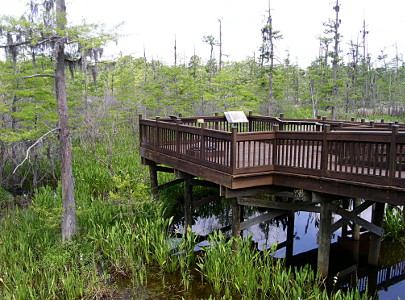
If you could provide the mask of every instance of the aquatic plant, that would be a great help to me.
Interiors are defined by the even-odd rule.
[[[199,258],[197,265],[203,279],[207,281],[212,287],[213,293],[219,295],[223,295],[226,299],[230,299],[234,295],[239,295],[243,299],[335,299],[368,299],[367,296],[355,291],[351,291],[347,293],[341,292],[330,295],[327,292],[323,281],[319,275],[307,266],[297,269],[293,269],[285,267],[282,260],[276,259],[272,256],[272,249],[261,252],[254,248],[250,238],[244,239],[236,238],[226,239],[221,232],[217,232],[210,236],[210,246],[205,249],[205,255]],[[239,247],[232,247],[236,242]]]
[[[384,231],[385,237],[397,242],[401,242],[405,241],[405,225],[403,213],[403,210],[396,206],[392,207],[390,207],[386,209],[384,216]]]

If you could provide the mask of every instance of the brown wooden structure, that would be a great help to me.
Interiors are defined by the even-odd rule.
[[[273,208],[274,212],[268,214],[268,218],[290,211],[299,210],[317,211],[321,214],[319,238],[318,267],[325,276],[328,272],[330,234],[342,226],[351,225],[354,239],[359,237],[359,226],[366,228],[374,234],[369,259],[370,263],[377,264],[380,238],[383,234],[382,225],[385,204],[398,205],[405,205],[405,125],[397,123],[356,121],[333,121],[319,117],[314,120],[277,118],[266,116],[256,116],[249,112],[248,123],[229,124],[224,116],[192,117],[178,117],[145,119],[140,116],[140,154],[143,160],[150,168],[152,190],[156,199],[159,189],[185,181],[185,224],[191,225],[192,208],[218,198],[203,199],[193,206],[191,191],[194,184],[220,186],[221,196],[234,199],[233,212],[233,234],[238,235],[240,231],[248,225],[243,222],[242,205],[250,205]],[[297,190],[302,191],[303,197],[302,201],[291,201],[291,197],[281,197],[284,201],[259,200],[250,197],[263,193],[281,195]],[[174,172],[177,178],[172,182],[158,186],[157,171]],[[369,222],[358,216],[360,212],[374,204],[373,221]],[[332,212],[341,216],[341,220],[332,225],[331,218]],[[350,211],[347,199],[352,201]],[[256,222],[263,221],[263,217]]]

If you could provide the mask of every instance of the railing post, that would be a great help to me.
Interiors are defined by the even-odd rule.
[[[202,122],[204,123],[201,123],[200,144],[200,159],[205,159],[206,144],[205,137],[205,130],[207,126],[206,122]]]
[[[274,133],[275,131],[275,136],[273,144],[273,149],[272,153],[273,159],[273,166],[276,166],[277,164],[278,159],[277,144],[277,133],[279,130],[279,126],[278,124],[274,124],[273,127]]]
[[[232,130],[231,145],[231,166],[232,174],[234,174],[236,169],[237,157],[237,135],[238,131],[237,126],[232,126]]]
[[[158,148],[160,148],[160,133],[159,126],[160,116],[156,116],[156,142],[155,146]]]
[[[138,120],[139,124],[138,126],[139,130],[139,145],[142,145],[144,137],[143,133],[143,129],[141,125],[141,120],[143,119],[143,115],[141,114],[139,114],[138,116],[139,118],[139,122]]]
[[[180,124],[179,123],[181,122],[176,122],[176,135],[175,133],[176,141],[176,147],[175,151],[177,156],[180,156],[181,155],[180,152],[181,149],[180,148],[181,143],[180,143],[181,138],[179,137],[181,137],[179,129]]]
[[[396,137],[399,131],[399,125],[392,125],[392,131],[390,147],[390,154],[389,159],[386,161],[389,162],[389,181],[392,186],[392,182],[395,177],[396,169],[396,164],[397,160],[396,155],[397,157],[396,144]]]
[[[324,127],[324,131],[322,143],[321,162],[321,169],[323,176],[327,175],[325,174],[327,170],[328,149],[328,145],[327,138],[328,133],[330,133],[331,126],[329,124],[325,124]]]
[[[374,121],[370,121],[370,127],[373,128],[375,127],[375,122]]]

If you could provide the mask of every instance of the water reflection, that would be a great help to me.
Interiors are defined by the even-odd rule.
[[[353,241],[350,236],[350,227],[346,230],[340,229],[333,233],[331,241],[330,264],[331,279],[335,276],[340,278],[336,284],[342,288],[350,286],[357,286],[361,290],[365,290],[365,286],[372,290],[378,290],[379,299],[395,299],[405,296],[405,248],[400,244],[394,244],[383,240],[380,258],[381,267],[377,269],[367,265],[369,233],[362,233],[360,241]],[[274,256],[278,258],[286,258],[287,265],[298,266],[309,264],[316,268],[317,252],[317,239],[319,220],[319,213],[297,212],[288,217],[286,216],[266,221],[243,230],[243,237],[251,235],[259,250],[267,249],[276,243],[285,246],[275,252]],[[209,204],[197,210],[194,214],[194,223],[192,230],[197,234],[205,236],[216,230],[227,229],[229,235],[232,216],[231,204],[227,201],[223,201]],[[244,207],[244,219],[252,219],[266,212],[266,210],[249,207]],[[370,221],[372,211],[371,207],[361,213],[362,218]],[[175,226],[175,231],[183,233],[183,220],[180,218]],[[335,223],[341,216],[333,215]],[[391,281],[387,273],[394,274]],[[387,271],[391,268],[396,268],[395,270]]]

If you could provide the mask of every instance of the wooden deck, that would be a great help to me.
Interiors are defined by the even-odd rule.
[[[195,117],[140,119],[140,154],[144,161],[151,161],[209,181],[232,190],[262,186],[278,186],[370,200],[398,205],[405,205],[405,126],[401,124],[380,122],[329,121],[323,118],[313,120],[289,119],[248,115],[249,123],[233,125],[228,123],[223,116]]]

